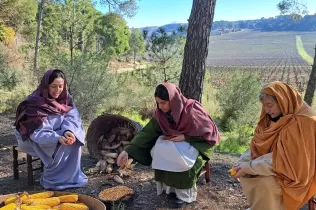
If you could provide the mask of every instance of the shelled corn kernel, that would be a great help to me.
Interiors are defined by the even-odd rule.
[[[133,193],[133,189],[130,188],[125,186],[119,186],[110,188],[104,190],[99,193],[99,198],[105,201],[115,201],[120,199],[124,197],[125,196],[134,194]]]

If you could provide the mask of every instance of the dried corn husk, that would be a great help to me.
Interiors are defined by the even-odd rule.
[[[113,170],[113,165],[112,164],[108,164],[106,170],[107,173],[111,173]]]
[[[124,184],[124,183],[123,179],[119,176],[118,175],[114,175],[113,180],[120,184]]]
[[[123,146],[119,146],[121,147],[118,147],[117,152],[119,154],[124,150]]]
[[[102,136],[104,135],[100,136],[98,140],[98,144],[102,143],[104,140],[104,136]]]
[[[122,177],[126,176],[130,176],[134,175],[134,172],[133,171],[129,169],[126,169],[122,170],[124,169],[119,169],[118,171],[120,176]]]
[[[126,136],[127,140],[130,141],[133,137],[133,135],[131,131],[127,133]]]
[[[111,143],[116,139],[117,135],[118,134],[114,133],[108,138],[108,142]]]
[[[87,171],[92,174],[99,173],[100,171],[100,167],[94,167],[92,168],[91,168]]]
[[[102,151],[100,153],[105,157],[114,158],[114,159],[118,157],[118,153],[114,152],[116,153],[110,152],[108,152],[104,150],[100,150]]]
[[[111,146],[103,145],[103,148],[106,149],[114,149],[118,148],[121,144],[121,142],[118,143]]]
[[[121,141],[122,146],[123,145],[126,145],[130,143],[129,141]]]
[[[112,158],[106,158],[106,162],[108,162],[110,164],[115,164],[115,160]]]
[[[130,133],[130,129],[129,128],[125,128],[119,127],[121,128],[116,128],[112,130],[112,132],[119,133],[121,135],[126,135],[129,131]]]
[[[100,163],[100,172],[102,172],[106,170],[107,164],[106,160],[101,160],[99,161]]]

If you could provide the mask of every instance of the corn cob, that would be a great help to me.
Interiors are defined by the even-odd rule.
[[[82,202],[76,202],[76,204],[86,206],[88,206]]]
[[[35,205],[29,206],[25,204],[23,204],[20,206],[20,210],[48,210],[52,208],[48,205]]]
[[[16,204],[14,203],[8,203],[10,204],[6,205],[5,206],[0,208],[0,210],[15,210],[16,208]]]
[[[67,195],[59,196],[60,202],[63,203],[73,203],[78,201],[78,195],[76,194],[71,194]]]
[[[20,200],[18,201],[23,202],[23,200],[29,199],[29,197],[28,193],[23,193],[23,195],[19,197]]]
[[[54,194],[54,192],[48,191],[46,192],[37,193],[29,195],[29,198],[32,199],[42,199],[52,197]]]
[[[23,203],[30,205],[39,205],[43,204],[51,206],[55,206],[59,204],[60,203],[60,199],[57,197],[49,197],[51,198],[37,199],[28,199],[23,201]]]
[[[59,210],[61,206],[59,205],[55,205],[57,206],[54,206],[50,209],[55,210]]]
[[[22,208],[28,206],[26,207],[31,207],[46,208],[51,208],[51,206],[43,204],[37,205],[32,205],[22,204],[20,207]]]
[[[18,196],[19,195],[14,195],[14,196],[7,198],[4,202],[5,205],[7,205],[11,203],[13,203],[17,200]]]
[[[61,210],[89,210],[89,208],[85,205],[70,203],[62,203],[60,209]]]

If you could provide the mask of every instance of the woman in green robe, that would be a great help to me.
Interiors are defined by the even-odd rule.
[[[157,192],[159,196],[164,191],[168,194],[174,208],[180,208],[187,204],[196,200],[197,194],[196,182],[206,161],[210,160],[213,151],[212,147],[219,142],[219,132],[214,122],[206,112],[200,103],[194,100],[185,98],[178,87],[171,83],[166,82],[157,86],[155,93],[155,98],[157,105],[153,118],[149,122],[133,139],[130,144],[126,146],[124,150],[119,156],[117,162],[118,166],[124,166],[129,156],[144,165],[152,167],[155,171],[155,179],[157,186]]]

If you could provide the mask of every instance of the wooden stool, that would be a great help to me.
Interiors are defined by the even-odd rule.
[[[202,171],[200,175],[201,176],[205,174],[205,179],[207,183],[210,182],[210,172],[211,166],[209,162],[207,161],[205,164],[204,169],[206,169]]]
[[[308,202],[308,209],[311,210],[315,210],[315,206],[314,195]]]
[[[34,184],[33,171],[39,170],[43,171],[43,164],[41,161],[41,165],[40,167],[36,168],[33,169],[32,161],[33,162],[38,160],[42,161],[39,159],[41,158],[35,158],[28,154],[27,153],[26,161],[18,162],[18,152],[24,152],[20,150],[17,146],[13,146],[13,172],[14,178],[15,180],[19,179],[19,168],[17,168],[21,165],[27,164],[28,183],[29,186],[31,186]]]

